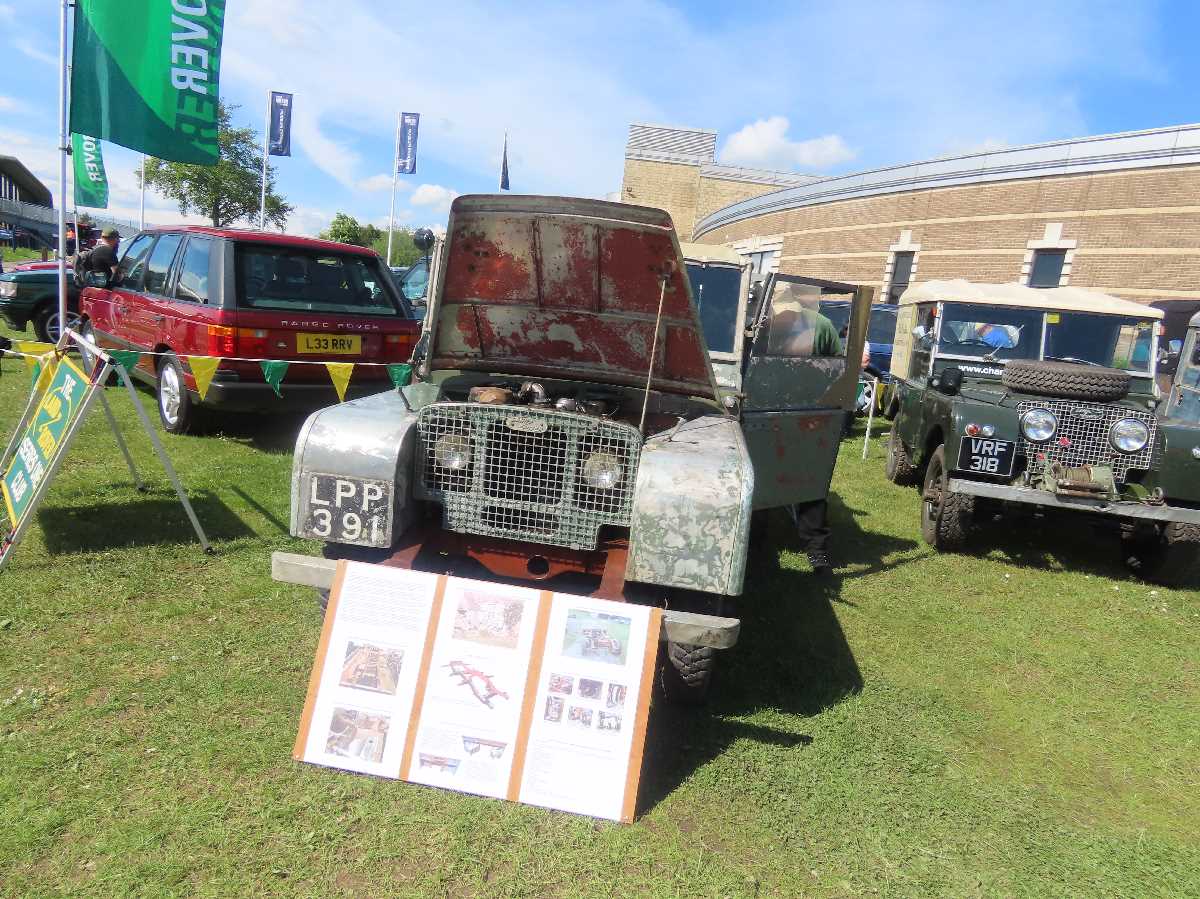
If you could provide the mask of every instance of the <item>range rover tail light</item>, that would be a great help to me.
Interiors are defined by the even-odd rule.
[[[226,357],[237,355],[237,344],[235,328],[216,325],[207,325],[207,354],[211,356]]]

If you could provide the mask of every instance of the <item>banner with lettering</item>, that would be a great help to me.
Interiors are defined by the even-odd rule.
[[[269,155],[282,156],[291,156],[290,149],[293,94],[271,91],[270,96],[270,106]]]
[[[217,135],[220,59],[226,0],[77,0],[75,11],[71,79],[70,129],[166,160],[214,166],[219,158]]]
[[[417,165],[417,144],[419,125],[419,114],[403,112],[401,116],[399,143],[397,150],[397,174],[415,174]]]
[[[72,133],[72,156],[74,164],[74,197],[76,206],[104,209],[108,207],[109,189],[101,149],[100,142],[89,136]]]

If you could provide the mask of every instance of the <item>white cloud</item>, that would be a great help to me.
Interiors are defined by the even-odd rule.
[[[13,41],[13,45],[19,52],[36,61],[53,66],[57,69],[59,66],[59,60],[58,56],[44,50],[37,46],[29,39],[22,37]]]
[[[359,180],[357,184],[358,190],[369,192],[390,192],[393,184],[393,179],[391,175],[381,173]],[[405,182],[397,180],[396,185],[397,191],[403,191],[408,189],[408,185]]]
[[[447,213],[452,202],[459,194],[455,191],[440,185],[430,184],[421,184],[414,190],[409,202],[415,206],[425,207],[428,214],[441,213]]]
[[[780,114],[748,124],[728,138],[721,153],[721,160],[727,163],[757,168],[774,169],[789,171],[826,169],[853,159],[856,154],[839,135],[830,135],[804,140],[792,140],[788,138],[789,120]]]
[[[25,108],[25,104],[6,96],[0,95],[0,112],[16,112]]]

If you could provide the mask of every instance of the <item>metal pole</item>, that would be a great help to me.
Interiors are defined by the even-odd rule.
[[[267,180],[271,114],[271,90],[267,91],[267,106],[265,118],[263,156],[260,206],[259,229],[265,231],[265,204],[267,189]]]
[[[878,393],[880,382],[878,378],[872,378],[872,392],[870,400],[868,418],[862,454],[862,460],[867,458],[875,409],[878,397]]]
[[[139,230],[145,230],[145,166],[146,156],[144,152],[141,157],[140,180],[141,184],[140,199],[139,224]]]
[[[390,268],[392,260],[393,236],[393,227],[395,200],[395,195],[397,183],[399,151],[399,142],[401,122],[401,114],[398,111],[394,144],[394,155],[392,165],[392,171],[393,175],[391,193],[391,200],[389,213],[388,228],[387,254],[386,263]]]
[[[69,9],[69,0],[61,0],[60,35],[59,107],[60,129],[60,151],[58,229],[58,318],[60,334],[65,330],[67,322],[66,244],[67,160],[69,149],[67,93],[68,89],[67,66],[67,52]]]

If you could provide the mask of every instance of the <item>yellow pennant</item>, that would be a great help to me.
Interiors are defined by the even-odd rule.
[[[339,401],[344,401],[347,388],[354,369],[354,363],[330,362],[325,365],[339,397]]]
[[[55,345],[38,341],[14,341],[14,349],[18,352],[38,356],[51,352],[55,349]]]
[[[187,362],[194,376],[197,390],[202,401],[205,399],[216,370],[222,360],[216,357],[187,356]]]
[[[42,365],[34,386],[34,392],[42,392],[48,387],[51,380],[58,365],[58,361],[54,358],[53,354],[48,354],[35,361]]]

